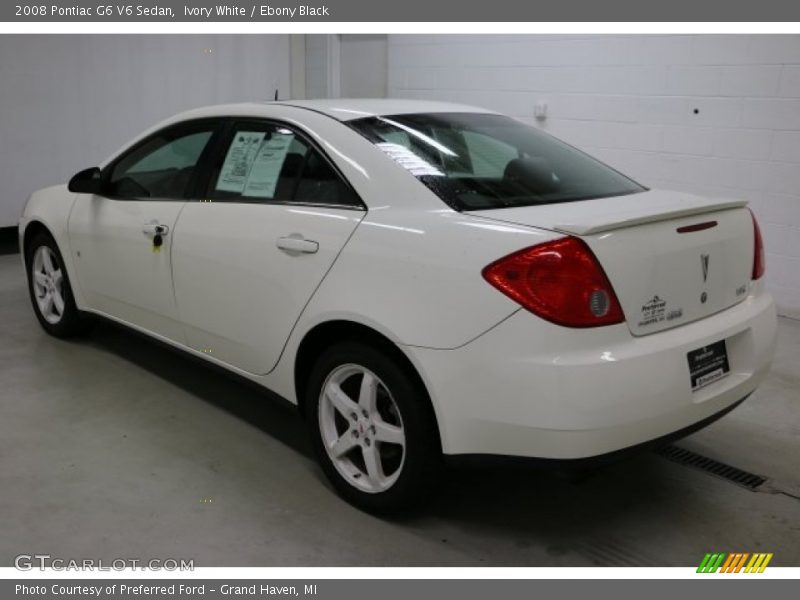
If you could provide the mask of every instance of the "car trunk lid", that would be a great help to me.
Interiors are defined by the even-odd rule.
[[[552,230],[579,237],[587,243],[600,262],[615,290],[632,333],[637,336],[650,334],[710,316],[739,302],[747,296],[752,272],[754,246],[752,221],[744,201],[705,198],[682,193],[651,190],[640,194],[593,200],[472,212],[474,216]]]

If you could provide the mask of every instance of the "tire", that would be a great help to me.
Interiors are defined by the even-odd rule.
[[[441,452],[435,420],[428,396],[420,383],[383,349],[355,341],[338,343],[323,352],[312,368],[307,388],[305,408],[313,446],[320,465],[340,496],[366,512],[382,514],[404,511],[418,506],[433,489],[441,463]]]
[[[86,333],[91,327],[92,321],[87,314],[79,311],[75,303],[69,279],[62,256],[53,238],[47,233],[42,232],[35,234],[25,249],[25,259],[29,294],[36,317],[45,331],[54,337],[67,338]]]

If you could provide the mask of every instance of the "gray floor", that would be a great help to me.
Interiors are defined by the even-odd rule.
[[[800,322],[781,319],[778,355],[769,378],[749,401],[712,426],[679,444],[770,478],[756,493],[649,453],[599,471],[579,483],[536,471],[463,471],[448,474],[440,495],[423,514],[387,522],[361,513],[336,498],[313,461],[299,418],[257,390],[119,328],[103,324],[87,340],[63,342],[44,335],[33,316],[27,298],[18,256],[0,256],[0,565],[9,566],[18,553],[45,553],[65,558],[192,558],[197,566],[352,565],[676,565],[696,565],[707,551],[773,551],[775,565],[800,566]]]

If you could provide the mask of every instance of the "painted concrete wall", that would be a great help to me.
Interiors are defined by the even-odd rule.
[[[286,96],[289,91],[289,36],[168,35],[92,36],[22,36],[4,35],[0,37],[0,227],[16,225],[28,195],[38,188],[63,182],[80,169],[93,166],[145,128],[174,113],[194,107],[225,102],[273,99],[276,87]]]

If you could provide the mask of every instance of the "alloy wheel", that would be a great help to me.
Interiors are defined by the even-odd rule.
[[[34,254],[31,268],[34,296],[39,310],[43,318],[50,324],[57,324],[61,319],[64,313],[65,305],[63,285],[64,281],[63,271],[54,252],[50,247],[43,245],[37,248]]]
[[[406,438],[400,411],[388,388],[377,375],[365,367],[354,364],[345,364],[337,367],[327,377],[322,387],[319,405],[319,425],[323,443],[329,457],[339,474],[354,487],[369,493],[378,493],[389,489],[397,480],[402,470],[405,458]]]

